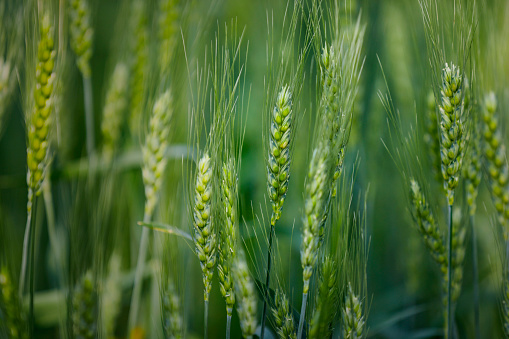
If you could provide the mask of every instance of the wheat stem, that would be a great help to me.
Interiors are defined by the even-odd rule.
[[[480,305],[479,296],[479,291],[478,268],[478,258],[477,237],[475,229],[475,225],[474,220],[475,219],[474,215],[470,215],[470,219],[472,234],[472,251],[473,273],[474,311],[475,336],[476,339],[481,339],[480,332],[480,326],[479,303]]]
[[[23,243],[22,260],[20,275],[19,286],[19,296],[21,300],[24,290],[25,285],[27,265],[29,252],[29,245],[30,235],[32,231],[32,224],[31,222],[32,218],[32,214],[35,197],[32,190],[29,187],[29,192],[28,197],[29,200],[27,204],[30,207],[27,207],[28,211]]]
[[[230,339],[231,335],[230,336],[231,328],[231,317],[232,317],[231,315],[227,315],[227,324],[226,335],[226,339]]]
[[[29,266],[30,264],[29,281],[29,328],[30,338],[33,338],[33,330],[35,321],[34,314],[34,305],[35,283],[35,232],[37,205],[37,198],[35,198],[33,207],[32,212],[33,213],[32,220],[33,224],[30,229],[30,240],[29,238],[30,246],[30,253],[29,255],[30,259]]]
[[[204,339],[207,339],[208,337],[208,318],[209,302],[208,297],[205,301],[204,306]]]
[[[452,222],[452,204],[449,204],[448,207],[448,268],[447,291],[447,338],[451,339],[452,337],[453,320],[452,309],[452,288],[451,290],[452,284],[452,254],[453,234],[452,227],[453,229]]]
[[[260,338],[262,339],[264,338],[265,326],[265,321],[267,309],[267,300],[269,297],[270,274],[271,268],[271,258],[272,248],[273,236],[275,232],[275,225],[271,221],[271,225],[269,239],[268,255],[267,268],[265,288],[265,293],[264,304],[262,312],[261,327],[261,334]]]
[[[308,293],[303,293],[303,297],[302,301],[300,317],[299,321],[299,325],[298,330],[297,339],[301,339],[302,337],[304,324],[306,308],[307,303],[307,299]]]
[[[138,256],[135,275],[133,291],[130,308],[128,323],[129,328],[129,332],[135,327],[138,315],[139,304],[142,284],[143,273],[145,268],[145,264],[149,237],[148,228],[144,227],[142,231]],[[144,216],[144,223],[148,223],[150,220],[150,216],[146,213]]]
[[[88,77],[83,76],[83,84],[84,98],[85,112],[86,134],[86,141],[87,153],[90,161],[95,149],[94,117],[93,106],[93,94],[91,76],[86,76]]]

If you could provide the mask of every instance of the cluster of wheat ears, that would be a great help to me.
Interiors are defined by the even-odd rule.
[[[374,63],[387,87],[379,91],[379,100],[386,112],[388,137],[382,137],[385,155],[398,170],[407,193],[407,229],[412,227],[437,265],[436,291],[443,317],[436,317],[439,330],[428,334],[460,339],[466,331],[455,315],[464,280],[471,282],[472,337],[481,338],[481,293],[475,216],[484,208],[483,219],[501,239],[498,307],[504,333],[509,337],[509,263],[509,217],[509,167],[506,156],[499,95],[489,89],[493,82],[481,64],[491,62],[483,52],[490,33],[482,24],[485,2],[416,0],[424,37],[422,105],[414,103],[415,113],[407,123],[389,89],[393,89],[383,58],[375,62],[368,54],[370,23],[361,0],[293,0],[275,5],[277,10],[266,9],[265,69],[262,90],[253,90],[247,34],[253,27],[240,28],[237,19],[211,20],[224,1],[126,0],[113,3],[116,20],[107,36],[96,30],[99,3],[92,0],[7,0],[0,3],[0,132],[3,137],[8,113],[18,102],[24,118],[26,159],[26,227],[10,226],[8,210],[0,209],[0,334],[8,338],[158,338],[223,336],[253,338],[361,338],[382,333],[383,326],[369,329],[368,311],[375,296],[369,292],[368,255],[378,215],[370,215],[368,183],[357,179],[364,166],[378,166],[359,157],[363,136],[358,106],[364,93],[364,69]],[[244,191],[256,169],[242,167],[247,137],[252,131],[251,120],[261,125],[262,156],[253,163],[264,171],[264,202],[249,201]],[[107,38],[109,50],[105,63],[93,48]],[[493,203],[478,201],[484,177]],[[297,242],[300,264],[291,275],[293,241]],[[292,189],[301,200],[289,203]]]

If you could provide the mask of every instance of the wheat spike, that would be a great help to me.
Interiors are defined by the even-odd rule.
[[[158,193],[161,187],[163,178],[167,163],[166,152],[169,145],[169,123],[173,112],[171,91],[168,89],[158,98],[154,105],[149,124],[149,129],[142,152],[143,152],[143,166],[142,171],[145,188],[146,201],[145,206],[145,214],[150,221],[158,200]]]
[[[22,312],[22,306],[18,298],[15,287],[6,266],[2,266],[0,269],[0,313],[2,316],[2,322],[0,325],[0,329],[4,327],[7,332],[8,338],[19,339],[28,338],[25,326],[24,314]]]
[[[285,197],[287,192],[290,173],[290,156],[292,137],[292,102],[290,88],[284,85],[278,95],[273,111],[271,119],[271,127],[269,151],[268,162],[268,184],[269,196],[272,202],[273,212],[271,219],[271,225],[275,225],[276,222],[280,217]]]
[[[278,338],[283,339],[296,339],[295,326],[293,317],[289,306],[289,302],[284,292],[280,287],[276,291],[274,308],[272,306],[272,313],[275,320],[275,327]]]
[[[72,303],[72,327],[74,338],[81,339],[92,339],[97,337],[97,323],[98,305],[97,294],[91,270],[86,272],[82,277],[73,290]]]
[[[89,0],[70,0],[69,12],[70,22],[71,46],[77,58],[77,66],[85,78],[90,78],[91,75],[90,60],[92,53],[92,48],[94,31],[91,25]]]
[[[221,195],[223,212],[224,214],[222,223],[224,226],[220,231],[219,253],[218,272],[220,284],[220,291],[226,303],[227,313],[228,317],[232,315],[233,308],[235,301],[235,296],[231,269],[233,261],[235,257],[236,241],[237,205],[237,177],[234,163],[231,158],[223,164],[221,186]]]
[[[463,120],[463,79],[461,74],[459,68],[452,64],[451,67],[446,63],[445,67],[442,72],[441,99],[441,103],[439,107],[440,114],[441,148],[442,174],[444,181],[444,188],[447,193],[448,204],[452,206],[454,199],[454,191],[458,184],[463,159],[465,144],[465,128]]]
[[[170,339],[178,339],[183,337],[183,331],[184,321],[182,317],[182,310],[181,301],[174,284],[172,280],[169,278],[167,289],[162,292],[162,307],[163,329],[164,337]]]
[[[193,212],[194,240],[196,253],[199,259],[203,274],[203,280],[205,288],[204,293],[204,300],[208,301],[210,292],[212,285],[212,280],[214,268],[216,262],[217,242],[215,231],[213,227],[213,214],[211,201],[213,192],[212,178],[213,174],[212,161],[206,152],[198,162],[195,189]]]
[[[238,300],[236,304],[243,336],[245,338],[252,338],[256,329],[256,316],[257,304],[255,286],[252,280],[245,257],[244,253],[241,249],[235,259],[233,273],[236,295]]]
[[[363,338],[364,327],[365,323],[364,318],[362,311],[362,303],[357,296],[353,291],[351,284],[349,282],[344,306],[342,311],[343,327],[343,338],[348,339]]]
[[[127,107],[127,98],[128,70],[126,64],[119,62],[116,66],[112,76],[110,86],[106,95],[106,100],[103,112],[103,118],[101,128],[103,139],[103,150],[106,161],[110,162],[118,146],[120,138],[123,119],[123,115]]]

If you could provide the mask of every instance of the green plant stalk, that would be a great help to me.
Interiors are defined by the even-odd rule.
[[[230,337],[231,327],[231,315],[227,315],[227,324],[226,335],[226,339],[230,339],[231,335]]]
[[[261,334],[260,338],[262,339],[264,338],[265,326],[265,321],[267,309],[267,301],[269,297],[270,272],[271,270],[271,255],[272,249],[273,235],[275,232],[275,223],[271,223],[268,248],[268,257],[266,277],[265,292],[264,303],[262,312],[261,329]]]
[[[300,317],[299,321],[299,325],[298,330],[297,339],[301,339],[302,337],[304,325],[305,315],[307,303],[307,298],[308,294],[307,293],[303,293],[303,297],[302,301]]]
[[[478,268],[478,257],[477,238],[475,229],[474,224],[475,226],[474,219],[474,215],[470,215],[470,220],[472,232],[472,252],[473,274],[473,281],[474,303],[474,314],[475,336],[476,339],[481,339],[480,330],[480,326],[479,303],[480,305],[479,298],[479,291]]]
[[[149,229],[147,227],[143,227],[140,243],[136,268],[133,290],[129,314],[128,323],[129,332],[135,327],[138,315],[142,283],[143,275],[145,268],[146,255],[148,247],[149,233],[148,234]],[[144,223],[148,223],[150,221],[151,217],[145,213],[144,218]]]
[[[35,320],[34,313],[34,306],[35,284],[35,229],[36,221],[37,201],[37,197],[34,197],[34,203],[32,207],[32,213],[31,222],[32,224],[30,230],[30,240],[29,238],[30,245],[29,280],[29,337],[33,338]]]
[[[18,293],[21,300],[24,292],[25,285],[27,266],[29,254],[30,239],[32,232],[32,224],[31,220],[32,220],[35,201],[35,194],[28,194],[30,200],[27,205],[31,205],[31,209],[29,213],[27,213],[27,220],[25,230],[23,243],[22,258],[21,268],[20,272],[19,289]]]
[[[95,148],[94,118],[93,103],[93,94],[91,77],[87,77],[83,76],[83,82],[84,100],[85,112],[86,134],[86,141],[87,153],[90,160],[94,152]]]
[[[452,339],[453,331],[452,332],[453,326],[452,303],[451,296],[452,298],[452,291],[451,287],[452,283],[452,239],[452,204],[449,204],[448,207],[448,270],[447,293],[447,338]]]
[[[204,302],[204,339],[207,339],[208,337],[208,316],[209,302],[210,301],[206,300]]]

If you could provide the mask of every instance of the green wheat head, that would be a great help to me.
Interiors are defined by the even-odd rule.
[[[91,25],[91,12],[88,0],[69,0],[69,7],[71,46],[77,58],[76,62],[79,69],[85,78],[89,78],[91,75],[90,60],[92,53],[94,31]]]
[[[275,297],[274,301],[274,305],[272,308],[272,314],[274,318],[275,322],[275,329],[277,334],[280,339],[296,339],[295,326],[294,321],[289,304],[289,302],[284,292],[281,288],[277,288]]]

